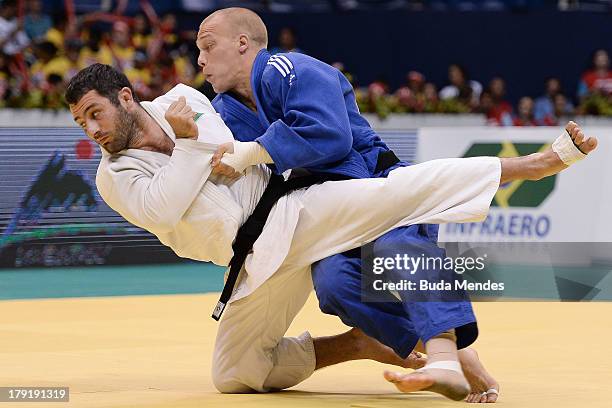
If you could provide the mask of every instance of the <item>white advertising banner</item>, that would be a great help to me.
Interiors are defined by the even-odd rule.
[[[538,181],[517,181],[501,186],[493,201],[490,213],[485,222],[466,224],[448,224],[440,227],[440,241],[534,242],[612,242],[612,143],[612,128],[592,128],[584,128],[586,135],[596,135],[600,141],[598,149],[587,158],[558,175]],[[533,153],[548,148],[562,130],[556,127],[544,128],[420,128],[419,133],[418,162],[449,157],[489,156],[510,157]],[[603,258],[610,259],[612,254],[600,254]]]

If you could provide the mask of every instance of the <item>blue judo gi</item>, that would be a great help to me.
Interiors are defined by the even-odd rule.
[[[252,111],[231,93],[220,93],[212,103],[238,141],[258,141],[268,152],[274,161],[273,171],[280,174],[289,169],[304,168],[313,173],[333,173],[355,178],[386,177],[393,168],[409,165],[403,161],[381,171],[377,169],[379,155],[390,150],[359,113],[352,86],[340,71],[324,63],[301,53],[277,54],[273,56],[266,50],[261,50],[255,60],[251,75],[251,84],[256,101],[257,112]],[[336,315],[348,326],[360,328],[367,334],[393,349],[401,357],[406,358],[420,338],[425,342],[434,336],[452,328],[456,330],[458,348],[463,348],[475,341],[478,331],[475,318],[469,300],[449,302],[435,301],[414,301],[408,292],[399,292],[402,302],[397,302],[389,292],[387,302],[361,302],[361,259],[357,250],[329,257],[313,265],[312,276],[320,307],[324,313]],[[411,256],[444,256],[444,251],[437,246],[438,225],[416,225],[394,229],[378,239],[374,245],[384,247],[388,244],[402,248],[402,253]],[[408,279],[424,278],[453,280],[452,271],[440,270],[401,277]]]

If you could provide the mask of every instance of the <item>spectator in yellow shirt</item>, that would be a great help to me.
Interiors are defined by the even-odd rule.
[[[137,49],[134,55],[134,63],[133,67],[126,69],[124,72],[126,76],[132,84],[138,97],[142,100],[149,100],[153,98],[152,92],[150,87],[151,81],[151,72],[148,67],[148,59],[144,49]]]
[[[140,48],[145,49],[147,48],[151,38],[150,30],[146,16],[142,14],[137,14],[134,18],[132,34],[132,45],[136,48]]]
[[[190,58],[189,51],[187,44],[183,44],[171,52],[170,55],[174,63],[174,68],[179,82],[184,84],[193,85],[195,80],[196,70],[194,64]]]
[[[65,57],[69,64],[68,70],[65,76],[63,77],[66,81],[70,79],[74,76],[80,71],[79,60],[80,51],[83,45],[81,41],[76,39],[75,39],[65,41]]]
[[[37,57],[37,61],[31,66],[30,70],[32,83],[36,87],[43,87],[47,77],[51,74],[55,74],[60,76],[63,78],[67,76],[72,64],[70,62],[65,56],[58,56],[58,49],[54,44],[48,41],[45,41],[35,46],[35,56]]]
[[[108,65],[112,65],[113,61],[113,56],[109,47],[102,43],[102,33],[98,30],[90,29],[87,34],[88,36],[86,44],[80,51],[79,60],[78,64],[80,69],[87,67],[96,63],[100,63]]]
[[[10,95],[9,86],[10,72],[9,63],[9,59],[7,55],[0,51],[0,107],[4,107]]]
[[[66,83],[63,77],[52,72],[46,79],[46,85],[43,91],[43,95],[41,103],[41,107],[47,109],[52,109],[56,110],[64,108],[67,106],[65,102],[64,95],[66,88]]]
[[[112,53],[115,67],[120,70],[127,70],[133,66],[133,62],[135,50],[131,43],[131,39],[130,30],[128,24],[122,21],[118,21],[113,26],[111,37],[112,40],[110,48]]]
[[[174,48],[177,44],[179,39],[176,33],[177,25],[176,17],[173,13],[168,13],[163,16],[161,20],[160,25],[161,34],[163,39],[164,47],[167,49]]]

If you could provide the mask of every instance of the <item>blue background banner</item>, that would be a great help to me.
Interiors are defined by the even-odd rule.
[[[141,229],[131,225],[104,203],[95,187],[95,176],[100,156],[100,149],[84,135],[80,128],[0,128],[0,267],[71,266],[176,262],[181,259],[159,243],[156,237]]]

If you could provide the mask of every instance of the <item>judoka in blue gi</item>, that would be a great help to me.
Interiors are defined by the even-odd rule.
[[[359,112],[351,84],[337,69],[304,54],[292,53],[272,55],[266,50],[267,34],[264,24],[256,14],[246,9],[233,8],[216,11],[202,23],[198,34],[199,64],[218,95],[212,103],[239,142],[256,142],[234,144],[233,160],[223,148],[218,152],[216,165],[225,152],[217,173],[229,175],[242,164],[270,163],[274,173],[281,174],[292,169],[305,169],[314,174],[327,174],[349,178],[385,177],[395,168],[409,164],[398,160]],[[389,301],[365,303],[361,299],[361,260],[359,250],[325,258],[312,267],[312,276],[321,311],[338,316],[346,325],[357,328],[391,348],[402,358],[406,358],[421,339],[429,358],[425,371],[404,375],[387,373],[386,378],[405,392],[426,389],[455,398],[467,385],[459,360],[470,381],[473,390],[467,399],[479,402],[495,402],[499,386],[486,372],[473,352],[457,353],[476,341],[478,333],[477,323],[470,303],[465,294],[458,293],[457,301],[416,301],[406,292],[400,292],[401,302],[394,301],[389,292]],[[445,257],[444,251],[437,246],[438,225],[415,225],[394,230],[376,240],[375,249],[402,248],[402,253],[411,256]],[[401,275],[402,279],[454,280],[454,272],[442,268]]]

